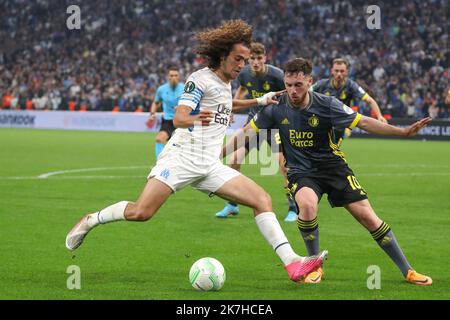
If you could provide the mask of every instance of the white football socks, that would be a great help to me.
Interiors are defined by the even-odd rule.
[[[260,231],[275,251],[282,261],[285,266],[300,258],[295,252],[294,252],[281,227],[273,212],[266,212],[259,214],[255,217],[256,223]]]
[[[129,202],[127,201],[121,201],[106,208],[94,213],[90,215],[90,217],[87,222],[90,227],[92,228],[100,224],[110,223],[109,222],[125,220],[124,212]]]

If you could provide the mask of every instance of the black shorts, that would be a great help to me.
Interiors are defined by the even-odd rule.
[[[368,198],[367,194],[354,175],[353,171],[345,164],[339,166],[335,166],[321,170],[317,172],[304,174],[294,173],[288,176],[289,184],[289,188],[293,197],[303,187],[309,187],[317,194],[319,201],[325,192],[328,196],[328,201],[332,207],[342,207],[348,204],[366,199]]]
[[[169,138],[170,139],[173,133],[176,129],[173,124],[173,120],[168,120],[162,119],[162,121],[160,131],[164,131],[168,134]]]

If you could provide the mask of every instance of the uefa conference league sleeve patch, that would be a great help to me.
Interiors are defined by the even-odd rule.
[[[185,86],[184,88],[184,92],[186,93],[190,93],[194,91],[196,87],[194,82],[192,81],[188,81]]]

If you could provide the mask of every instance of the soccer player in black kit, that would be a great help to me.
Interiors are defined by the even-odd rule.
[[[297,58],[288,62],[285,67],[284,80],[287,92],[280,97],[278,105],[267,106],[258,113],[242,131],[247,135],[263,129],[278,129],[281,139],[282,148],[286,161],[290,190],[299,208],[298,227],[307,249],[308,255],[313,255],[319,252],[319,232],[317,220],[318,203],[324,193],[328,194],[328,200],[332,207],[343,207],[370,232],[373,238],[399,268],[407,282],[419,285],[432,285],[432,279],[415,271],[406,259],[389,225],[378,217],[370,205],[366,192],[356,178],[353,172],[348,166],[343,154],[334,142],[333,128],[352,128],[357,127],[371,133],[383,135],[393,135],[407,137],[415,135],[418,131],[430,122],[431,118],[423,119],[406,128],[395,127],[355,112],[336,98],[310,91],[312,64],[307,59]],[[318,283],[322,280],[323,269],[319,268],[311,273],[305,278],[305,282]],[[239,142],[239,136],[234,140]]]
[[[356,82],[348,78],[348,73],[349,65],[348,61],[342,58],[337,58],[332,61],[331,74],[330,78],[321,79],[312,85],[312,90],[316,92],[335,97],[343,103],[343,104],[351,107],[356,100],[362,100],[370,106],[379,121],[387,123],[387,120],[383,117],[377,102]],[[346,128],[336,129],[334,133],[336,141],[334,141],[337,145],[341,145],[343,139],[349,136],[352,131]]]
[[[253,99],[262,97],[265,93],[281,91],[284,90],[283,71],[276,67],[266,63],[266,51],[264,45],[254,41],[251,46],[251,53],[248,65],[242,70],[237,79],[239,83],[239,87],[234,96],[235,99]],[[239,171],[243,160],[255,144],[259,147],[265,137],[271,146],[271,135],[269,131],[266,137],[261,136],[257,136],[253,144],[248,143],[243,147],[235,151],[231,156],[230,167]],[[282,153],[279,153],[279,158],[280,168],[286,181],[285,188],[287,198],[289,206],[287,215],[284,221],[296,221],[298,212],[294,201],[288,192],[286,174]],[[216,217],[221,218],[225,218],[229,216],[238,214],[239,208],[237,204],[229,201],[222,210],[216,213]],[[252,119],[255,114],[261,110],[264,106],[255,106],[249,109],[247,123]]]

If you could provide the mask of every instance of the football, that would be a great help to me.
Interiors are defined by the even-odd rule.
[[[217,259],[209,257],[205,257],[198,260],[193,264],[190,270],[189,275],[189,279],[191,284],[196,290],[203,291],[216,291],[220,290],[223,286],[226,279],[226,275],[225,270],[223,266]]]

